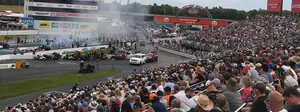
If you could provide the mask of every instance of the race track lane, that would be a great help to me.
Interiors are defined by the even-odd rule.
[[[31,66],[29,69],[15,70],[2,70],[2,83],[6,83],[28,79],[32,78],[50,76],[62,74],[66,74],[77,73],[79,69],[79,61],[44,61],[32,60],[28,60]],[[131,72],[132,74],[133,69],[147,68],[152,67],[164,66],[176,63],[180,60],[185,60],[186,58],[171,54],[164,52],[158,51],[159,60],[158,62],[150,63],[145,64],[141,66],[138,66],[130,65],[128,60],[121,61],[119,60],[115,60],[114,66],[114,70],[122,70],[123,72],[119,74],[114,75],[116,79],[123,76],[130,75]],[[50,89],[49,89],[42,91],[36,92],[29,94],[3,100],[0,100],[0,110],[5,107],[10,105],[14,105],[21,102],[22,103],[33,99],[45,92],[52,91],[60,91],[67,92],[74,85],[72,84],[64,86]],[[113,60],[104,60],[99,62],[99,66],[100,70],[111,70],[112,66]],[[108,79],[104,78],[99,78],[97,79],[96,79],[79,83],[80,86],[83,87],[87,85],[93,84],[100,81],[104,81]],[[146,47],[141,47],[140,50],[144,52],[148,52],[154,49],[152,46],[147,45]],[[15,61],[10,60],[12,61],[1,61],[1,63],[11,63]],[[91,63],[95,65],[96,67],[96,65],[95,61]]]

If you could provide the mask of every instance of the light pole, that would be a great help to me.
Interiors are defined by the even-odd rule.
[[[166,10],[165,8],[164,11],[164,15],[165,17]]]

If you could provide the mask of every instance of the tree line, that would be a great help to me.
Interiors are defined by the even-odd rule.
[[[199,10],[199,13],[197,14],[192,15],[188,13],[188,10],[183,10],[179,13],[177,12],[181,9],[179,7],[166,4],[159,5],[155,3],[152,5],[144,5],[136,2],[128,4],[129,5],[121,5],[116,1],[115,1],[111,3],[106,3],[102,0],[100,0],[98,4],[99,5],[99,9],[103,11],[117,11],[133,13],[153,14],[162,15],[168,15],[175,16],[177,13],[179,16],[200,17],[207,17],[207,16],[204,12],[204,11]],[[224,8],[220,6],[218,7],[209,8],[207,7],[203,7],[211,14],[213,18],[218,19],[240,20],[244,19],[248,17],[252,17],[256,15],[263,15],[268,14],[266,10],[261,9],[257,10],[256,9],[248,11],[239,10],[227,8]],[[24,0],[0,0],[0,5],[18,5],[23,6],[24,2]],[[276,14],[289,15],[290,11],[282,11],[282,13],[278,13]]]

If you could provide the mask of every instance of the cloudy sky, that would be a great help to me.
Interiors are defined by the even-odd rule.
[[[232,8],[240,10],[244,10],[248,11],[253,9],[257,9],[261,8],[262,9],[266,9],[267,7],[267,0],[130,0],[130,3],[135,2],[137,2],[148,5],[151,4],[155,3],[160,4],[167,4],[175,6],[182,7],[189,4],[195,4],[199,5],[203,7],[208,6],[208,7],[221,6],[225,8]],[[283,0],[284,2],[283,10],[290,10],[291,6],[291,1],[293,0]],[[120,0],[103,0],[106,2],[110,2],[115,1],[119,2]],[[121,2],[122,4],[126,4],[127,2],[127,0],[121,0]]]

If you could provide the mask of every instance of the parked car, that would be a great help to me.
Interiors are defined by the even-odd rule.
[[[152,62],[157,62],[158,60],[158,56],[156,54],[152,53],[148,53],[147,55],[146,53],[146,61],[147,63]]]
[[[135,65],[140,65],[145,64],[147,59],[145,54],[139,53],[134,55],[130,58],[129,63]]]

